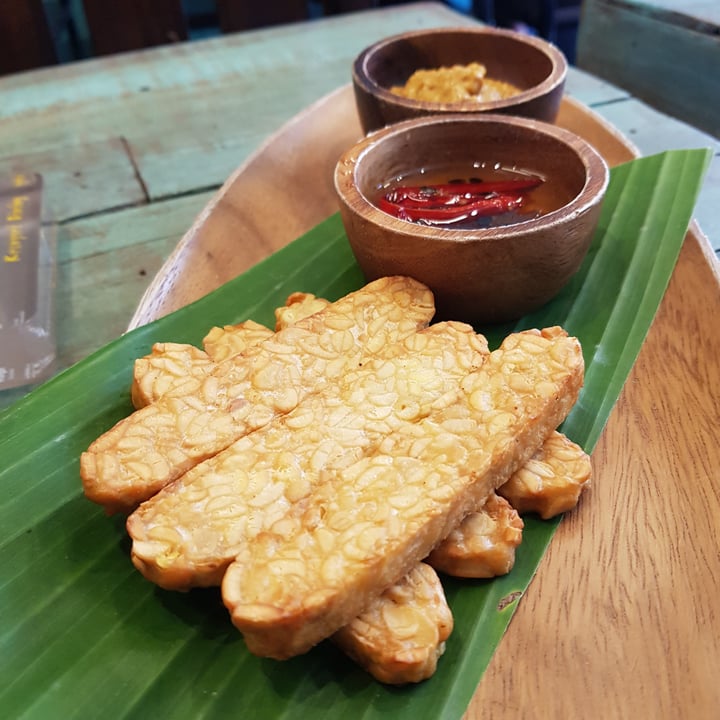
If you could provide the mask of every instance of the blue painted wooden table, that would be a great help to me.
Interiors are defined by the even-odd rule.
[[[59,369],[81,359],[123,331],[146,285],[216,188],[267,137],[300,110],[333,89],[348,82],[351,60],[362,48],[382,36],[406,29],[474,21],[436,3],[421,3],[155,49],[0,78],[0,174],[22,166],[44,174],[49,210],[58,227]],[[720,153],[720,142],[637,101],[625,91],[571,68],[566,91],[598,112],[646,154],[674,147],[712,146]],[[714,211],[720,202],[720,161],[716,157],[697,207],[697,218],[716,249],[720,248],[720,216]]]

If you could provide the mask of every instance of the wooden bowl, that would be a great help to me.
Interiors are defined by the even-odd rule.
[[[363,129],[366,133],[392,123],[415,117],[441,113],[497,113],[517,115],[553,122],[557,115],[564,88],[568,64],[561,51],[547,41],[510,30],[483,27],[479,28],[445,28],[406,32],[380,41],[365,49],[353,62],[352,77],[357,107]],[[398,95],[390,91],[391,86],[403,85],[415,70],[465,64],[479,62],[487,67],[487,77],[511,83],[521,90],[518,95],[490,102],[469,101],[447,103],[412,100]]]
[[[342,155],[333,175],[342,218],[355,257],[368,280],[387,275],[409,275],[428,285],[435,294],[439,317],[474,322],[496,322],[516,319],[539,307],[556,295],[580,267],[593,237],[609,177],[606,161],[585,141],[573,133],[542,121],[498,115],[460,114],[413,119],[387,127],[364,138]],[[557,208],[538,217],[502,226],[468,230],[422,225],[402,220],[377,208],[381,189],[392,178],[402,178],[419,170],[473,162],[510,167],[541,177]]]

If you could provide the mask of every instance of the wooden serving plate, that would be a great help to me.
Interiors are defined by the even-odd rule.
[[[465,720],[493,717],[603,717],[708,718],[717,716],[720,620],[716,605],[720,589],[720,500],[718,427],[720,423],[720,333],[716,332],[720,308],[720,273],[709,243],[692,222],[662,303],[593,455],[593,483],[588,500],[562,522],[533,580],[533,590],[520,604],[467,709]],[[341,152],[361,136],[351,88],[347,85],[307,109],[279,131],[232,175],[191,227],[146,291],[129,326],[138,327],[200,298],[306,232],[337,210],[331,173]],[[637,149],[597,115],[572,99],[564,98],[557,122],[591,142],[612,166],[638,157]]]
[[[312,105],[284,126],[238,168],[199,216],[162,267],[146,291],[129,325],[129,329],[140,326],[180,308],[215,289],[306,232],[338,210],[333,184],[333,171],[340,154],[362,137],[351,85],[346,85]],[[562,101],[557,124],[576,133],[591,143],[611,166],[633,159],[639,154],[635,147],[600,117],[578,102],[566,97]]]

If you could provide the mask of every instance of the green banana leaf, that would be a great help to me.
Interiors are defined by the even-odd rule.
[[[230,622],[216,589],[177,593],[162,591],[143,579],[129,562],[129,545],[121,518],[110,518],[83,497],[79,479],[79,456],[92,440],[131,410],[128,392],[133,359],[147,352],[154,341],[199,342],[210,327],[250,318],[273,325],[273,310],[292,291],[303,290],[334,299],[363,284],[337,214],[255,268],[190,306],[124,336],[37,389],[0,415],[0,707],[7,718],[355,718],[459,718],[463,713],[558,524],[528,516],[514,571],[493,581],[443,580],[456,624],[435,677],[419,685],[392,689],[374,681],[327,642],[304,656],[282,663],[250,656]],[[582,341],[587,368],[585,388],[562,430],[591,453],[636,358],[672,273],[711,153],[705,150],[688,150],[642,158],[613,169],[600,224],[584,266],[555,300],[515,325],[483,328],[493,346],[514,329],[560,324]]]

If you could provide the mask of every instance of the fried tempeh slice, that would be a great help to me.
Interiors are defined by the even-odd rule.
[[[541,331],[529,331],[509,336],[480,369],[464,378],[457,401],[438,407],[418,423],[400,427],[382,442],[377,453],[333,472],[278,523],[242,548],[223,576],[222,591],[224,601],[252,653],[282,659],[303,653],[359,615],[383,590],[401,578],[459,524],[468,513],[481,507],[487,496],[530,458],[548,435],[560,424],[576,401],[583,379],[583,358],[578,341],[556,327]]]
[[[545,441],[532,458],[492,495],[481,511],[471,514],[431,553],[427,560],[434,568],[452,576],[481,578],[492,577],[508,573],[514,565],[515,549],[521,543],[523,523],[518,513],[535,512],[545,520],[575,508],[583,490],[590,485],[591,463],[589,456],[578,445],[556,430]]]
[[[361,666],[380,682],[391,684],[416,683],[431,677],[445,648],[445,642],[452,629],[453,620],[439,579],[432,568],[457,577],[487,578],[508,573],[514,563],[515,549],[521,540],[523,523],[517,513],[504,498],[492,492],[482,509],[469,515],[430,555],[425,561],[415,566],[410,573],[371,602],[364,612],[332,636],[333,641]]]
[[[478,578],[489,578],[506,574],[512,569],[515,559],[515,551],[522,539],[523,521],[507,500],[492,492],[481,510],[470,514],[432,551],[426,560],[434,569],[455,577]]]
[[[419,681],[430,677],[436,669],[436,662],[443,650],[443,644],[422,643],[418,638],[421,628],[437,627],[442,634],[445,607],[438,598],[437,604],[428,602],[428,596],[422,593],[417,597],[413,594],[415,586],[404,578],[380,595],[363,614],[333,636],[344,650],[379,681],[394,684]],[[481,510],[471,514],[417,567],[424,571],[426,563],[451,576],[477,578],[495,577],[509,572],[514,564],[516,548],[522,539],[523,523],[516,510],[500,495],[492,493]],[[539,461],[555,475],[551,482],[543,472],[544,481],[531,501],[535,509],[543,500],[547,491],[552,497],[564,486],[577,487],[577,482],[586,475],[589,459],[583,450],[558,432],[553,432],[525,466],[516,472],[504,487],[514,482],[527,466]],[[393,611],[404,611],[417,622],[392,623]],[[576,493],[569,489],[562,511],[571,510],[577,500]],[[409,627],[417,627],[419,634],[408,637]],[[395,649],[407,647],[408,642],[413,651],[401,652]],[[383,623],[383,614],[389,607],[391,615]],[[430,639],[432,631],[428,629],[421,636]]]
[[[554,432],[533,457],[498,490],[499,494],[506,498],[519,513],[533,512],[539,514],[541,518],[547,519],[568,511],[575,507],[583,490],[589,486],[592,472],[590,457],[576,444],[559,432]]]
[[[316,297],[313,293],[295,292],[288,297],[284,306],[275,309],[274,313],[276,320],[276,332],[296,323],[300,320],[324,309],[329,303],[327,299]]]
[[[432,294],[425,286],[409,278],[389,277],[375,281],[231,359],[218,364],[204,379],[189,379],[184,394],[167,396],[133,413],[96,440],[81,457],[80,469],[85,493],[88,498],[104,506],[108,512],[129,510],[150,497],[198,463],[218,453],[239,438],[297,407],[302,399],[335,382],[347,372],[386,347],[426,326],[434,313]]]
[[[189,377],[201,382],[215,369],[216,364],[240,354],[249,348],[273,336],[273,331],[253,321],[246,321],[238,324],[212,328],[203,341],[204,351],[190,344],[174,343],[155,343],[152,347],[151,353],[135,360],[133,371],[133,379],[131,390],[132,401],[135,408],[139,409],[154,402],[164,396],[181,396],[185,391]]]
[[[502,496],[492,493],[481,510],[470,514],[431,553],[425,562],[437,570],[454,577],[488,578],[507,574],[514,565],[516,549],[522,539],[523,522],[518,513]],[[530,499],[534,510],[545,502],[553,504],[552,497],[560,493],[563,498],[562,512],[571,509],[577,501],[576,489],[587,475],[589,459],[582,449],[557,432],[553,432],[526,465],[515,473],[502,488],[518,482],[525,469],[537,462],[543,462],[543,483],[536,487],[537,494]],[[397,647],[404,639],[391,623],[368,622],[366,612],[333,636],[351,637],[348,642],[359,651],[340,645],[377,679],[387,683],[416,682],[414,671],[402,672],[391,649]],[[404,586],[403,602],[410,612],[424,612],[430,622],[436,609],[425,606],[420,598],[414,599],[403,580],[384,593],[376,603],[385,608],[385,596],[400,584]],[[424,679],[434,672],[434,666],[426,665],[427,674],[416,675],[420,679]],[[547,468],[552,472],[552,481],[548,477]],[[426,657],[431,658],[432,654],[428,648]],[[379,611],[374,609],[372,617],[376,617]],[[561,488],[568,488],[563,494]]]
[[[212,327],[203,340],[203,351],[190,344],[170,343],[155,343],[151,353],[135,361],[131,394],[133,405],[137,410],[153,402],[162,396],[183,388],[189,375],[201,380],[214,369],[215,363],[219,363],[244,352],[249,348],[269,338],[274,334],[272,330],[252,320],[247,320],[238,324]],[[285,306],[275,309],[277,332],[327,307],[330,302],[311,294],[296,292],[288,297]]]
[[[514,565],[515,549],[521,543],[523,523],[518,513],[537,512],[544,520],[570,510],[576,506],[583,489],[589,485],[591,470],[590,458],[581,448],[556,430],[545,441],[532,458],[492,495],[480,512],[470,514],[426,559],[434,568],[452,576],[484,578],[507,574]]]
[[[139,409],[156,401],[163,396],[182,396],[188,387],[188,381],[191,377],[200,383],[215,369],[216,364],[240,354],[249,348],[273,336],[273,331],[253,321],[246,321],[238,324],[212,328],[203,341],[204,351],[190,344],[174,343],[157,343],[152,346],[151,353],[135,360],[133,371],[133,379],[131,390],[132,401],[135,408]]]
[[[240,354],[249,348],[273,336],[273,331],[266,327],[252,320],[247,320],[234,325],[228,325],[221,327],[214,327],[207,333],[202,342],[204,350],[212,361],[218,363]]]
[[[237,441],[222,453],[200,464],[139,507],[127,520],[127,529],[133,541],[132,562],[149,579],[167,589],[185,589],[193,586],[219,585],[227,565],[254,537],[272,527],[280,527],[291,508],[306,499],[326,472],[348,465],[374,451],[397,428],[419,422],[436,404],[455,400],[462,379],[481,365],[488,356],[487,342],[467,325],[449,322],[439,323],[383,349],[386,358],[375,358],[337,381],[331,392],[312,395],[293,411]]]
[[[131,390],[132,401],[135,408],[139,409],[156,401],[163,396],[182,396],[188,386],[188,380],[192,378],[201,383],[215,369],[216,364],[241,353],[253,346],[274,335],[273,331],[253,321],[246,321],[236,325],[213,328],[203,341],[204,351],[190,344],[172,343],[157,343],[153,345],[151,353],[135,360]]]
[[[133,369],[133,380],[131,388],[131,397],[134,408],[139,409],[150,404],[160,397],[180,388],[186,387],[190,378],[203,379],[215,366],[207,353],[192,345],[177,343],[155,343],[150,354],[136,360]]]
[[[417,683],[432,676],[436,670],[438,660],[445,650],[445,642],[452,632],[453,620],[441,583],[433,569],[427,563],[419,563],[402,579],[371,602],[364,612],[335,634],[332,639],[343,651],[380,682],[391,684]]]

